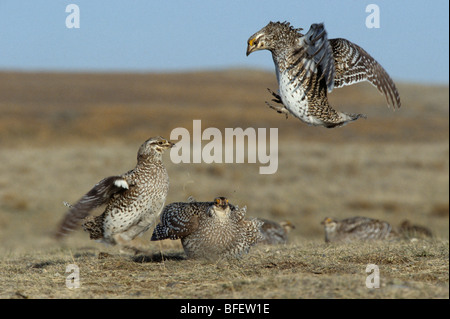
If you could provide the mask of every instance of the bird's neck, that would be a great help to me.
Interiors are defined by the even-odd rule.
[[[155,153],[148,154],[139,156],[138,158],[137,167],[145,167],[153,165],[162,165],[162,154],[158,153],[155,152]]]
[[[228,219],[230,211],[229,207],[225,208],[219,207],[221,208],[216,208],[214,211],[216,216],[221,220],[225,220]]]
[[[271,50],[272,55],[273,59],[277,72],[282,73],[287,70],[288,67],[290,63],[289,63],[292,59],[291,57],[295,54],[295,49],[283,47],[285,48],[276,48]]]

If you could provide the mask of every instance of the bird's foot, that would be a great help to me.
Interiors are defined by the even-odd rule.
[[[272,101],[281,105],[272,106],[269,102],[265,101],[268,106],[276,111],[281,114],[285,114],[287,120],[289,113],[289,111],[288,111],[283,103],[280,95],[274,92],[269,88],[266,89],[270,92],[269,93],[275,98],[270,101]]]
[[[275,105],[277,106],[272,105],[268,102],[266,101],[265,103],[272,109],[273,109],[279,113],[281,114],[285,114],[287,120],[289,113],[289,111],[283,106],[285,105],[281,106]]]
[[[276,98],[271,100],[279,104],[283,104],[282,100],[280,95],[274,92],[269,88],[267,88],[267,89],[272,96]]]

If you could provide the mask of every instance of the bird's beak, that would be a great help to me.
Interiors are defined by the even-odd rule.
[[[175,146],[176,144],[170,141],[167,141],[168,147],[169,148],[171,148]]]
[[[247,56],[252,53],[256,49],[256,45],[254,43],[255,39],[250,39],[248,42],[247,50],[246,52],[246,56]]]
[[[164,144],[162,145],[160,146],[162,146],[166,149],[171,148],[175,146],[175,143],[172,142],[167,139],[163,139],[164,141],[163,140]]]
[[[251,48],[249,44],[247,47],[246,56],[250,56],[248,55],[253,52],[252,47]]]

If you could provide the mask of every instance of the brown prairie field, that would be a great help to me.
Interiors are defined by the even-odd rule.
[[[332,91],[329,102],[340,111],[364,113],[368,116],[341,128],[331,129],[309,126],[292,117],[286,118],[264,105],[271,98],[266,88],[276,89],[275,74],[256,70],[229,70],[221,71],[157,74],[83,74],[2,72],[0,79],[0,298],[388,298],[449,298],[449,87],[398,83],[403,106],[397,111],[389,110],[383,97],[370,84],[360,84]],[[173,164],[168,153],[163,156],[171,180],[167,203],[186,200],[190,195],[203,202],[220,195],[228,197],[232,203],[247,207],[247,216],[265,218],[277,221],[290,220],[295,226],[287,245],[254,247],[240,260],[212,262],[186,259],[179,241],[150,242],[151,230],[134,241],[148,252],[136,255],[89,240],[87,233],[78,230],[61,242],[56,242],[51,236],[66,210],[63,201],[74,203],[103,177],[124,173],[135,166],[137,148],[149,137],[159,135],[169,138],[173,128],[183,127],[192,132],[193,119],[201,120],[202,128],[217,127],[223,134],[226,128],[278,128],[278,171],[271,175],[258,174],[261,163],[225,164]],[[396,226],[406,219],[433,230],[434,238],[384,242],[347,244],[325,244],[321,222],[326,216],[338,218],[365,216],[385,220]],[[370,289],[365,286],[367,264],[376,264],[380,271],[380,289]],[[80,289],[66,288],[66,266],[76,263],[80,272]]]

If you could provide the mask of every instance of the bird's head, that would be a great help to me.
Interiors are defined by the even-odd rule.
[[[248,39],[247,44],[248,44],[246,54],[247,56],[255,51],[264,50],[274,51],[281,45],[289,44],[294,41],[300,36],[303,36],[299,32],[301,28],[297,29],[293,28],[288,22],[270,22],[266,26],[254,34]]]
[[[214,200],[213,205],[210,207],[209,212],[210,216],[221,217],[219,218],[224,218],[228,217],[231,211],[231,210],[228,199],[224,197],[216,197]]]
[[[160,136],[156,137],[153,137],[144,142],[139,149],[138,154],[138,160],[141,158],[145,158],[149,156],[154,156],[156,155],[161,156],[164,152],[167,149],[172,148],[175,144],[164,138]]]
[[[337,225],[337,220],[336,220],[332,218],[326,217],[321,223],[325,228],[327,230],[333,230]]]
[[[280,224],[286,232],[287,233],[296,228],[294,224],[289,221],[284,221],[280,222]]]
[[[223,209],[227,208],[229,206],[229,202],[227,198],[225,197],[216,197],[214,200],[214,205]]]
[[[246,54],[247,56],[253,52],[255,51],[267,49],[269,48],[266,45],[266,39],[265,35],[263,31],[265,29],[262,29],[256,33],[251,36],[248,40],[247,44],[247,49]]]

